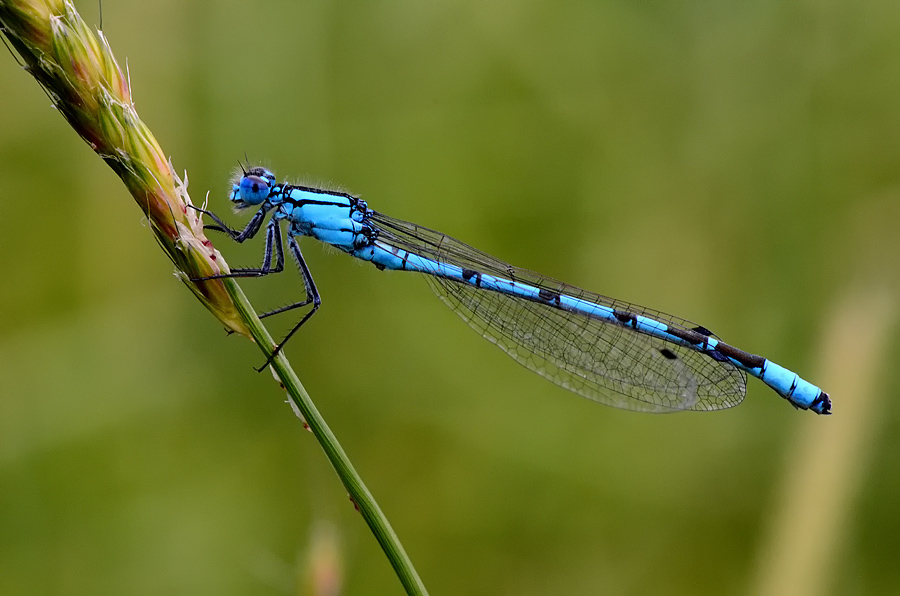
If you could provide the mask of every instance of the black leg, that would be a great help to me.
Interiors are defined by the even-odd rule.
[[[246,227],[241,231],[230,228],[226,223],[213,213],[199,208],[192,205],[188,205],[193,209],[210,217],[217,225],[204,225],[204,229],[207,229],[227,234],[234,240],[239,243],[254,237],[261,227],[267,213],[268,208],[264,206],[258,211],[248,223]]]
[[[298,265],[304,284],[307,299],[272,310],[259,315],[260,319],[285,312],[308,305],[315,302],[318,297],[318,292],[298,245],[294,237],[289,237],[289,247]]]
[[[283,271],[284,265],[284,258],[281,231],[278,221],[272,219],[267,226],[264,260],[261,268],[240,268],[232,269],[230,273],[216,275],[200,278],[193,279],[190,281],[203,281],[215,279],[246,277],[259,277],[267,275],[271,273],[279,273]],[[274,251],[276,258],[276,263],[274,267],[270,266]]]
[[[295,303],[263,314],[261,318],[305,306],[312,302],[313,306],[275,348],[263,366],[255,370],[260,372],[266,368],[287,342],[294,334],[317,310],[321,304],[321,299],[310,271],[304,259],[298,244],[293,236],[289,236],[288,242],[290,251],[296,260],[304,281],[307,297],[305,301]]]
[[[270,273],[279,273],[283,271],[284,267],[284,258],[282,238],[280,226],[274,219],[270,221],[267,227],[265,250],[264,258],[262,267],[258,269],[252,268],[236,268],[231,270],[232,276],[245,277],[256,277],[266,275]],[[273,252],[275,253],[276,263],[274,267],[271,266]]]

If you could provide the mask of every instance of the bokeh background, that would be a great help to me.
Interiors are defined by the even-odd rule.
[[[303,243],[325,304],[286,353],[389,518],[432,594],[895,594],[900,592],[900,417],[896,312],[900,258],[900,4],[888,1],[651,2],[582,1],[188,2],[103,2],[103,27],[122,65],[127,59],[137,108],[179,170],[187,170],[195,203],[209,190],[210,206],[238,225],[225,199],[228,178],[245,155],[293,181],[324,182],[360,194],[379,211],[439,229],[511,262],[602,293],[702,322],[732,344],[769,357],[832,391],[835,415],[827,419],[797,411],[752,379],[744,405],[725,412],[643,415],[597,406],[530,374],[470,330],[413,275],[381,272],[308,242]],[[174,276],[139,211],[115,176],[66,125],[33,80],[6,54],[0,67],[0,594],[400,594],[401,586],[316,445],[291,412],[250,342],[227,335]],[[241,284],[261,311],[300,296],[301,279],[292,273]],[[216,240],[233,265],[259,263],[262,245],[236,246]],[[87,22],[99,23],[96,3],[79,3]],[[282,334],[291,320],[270,327]]]

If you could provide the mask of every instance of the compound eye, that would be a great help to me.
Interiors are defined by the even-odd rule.
[[[260,204],[268,198],[270,189],[270,181],[263,177],[256,175],[245,175],[240,182],[240,195],[244,202],[251,204]]]

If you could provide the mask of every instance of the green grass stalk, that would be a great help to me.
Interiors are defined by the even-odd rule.
[[[196,283],[191,280],[229,272],[228,265],[204,234],[202,221],[191,206],[186,183],[179,178],[148,127],[140,120],[133,103],[129,81],[120,68],[102,31],[94,35],[71,4],[63,0],[0,0],[0,25],[6,40],[72,127],[111,168],[120,177],[148,219],[159,245],[176,266],[180,279],[227,328],[254,340],[268,359],[275,344],[234,279],[219,279]],[[353,501],[383,549],[409,595],[423,595],[427,592],[392,528],[282,353],[271,364],[291,399],[326,454]]]

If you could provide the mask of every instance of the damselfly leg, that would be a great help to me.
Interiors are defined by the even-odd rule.
[[[318,309],[321,304],[321,299],[311,273],[298,244],[293,236],[289,236],[288,241],[290,251],[298,266],[304,283],[306,299],[260,314],[260,319],[313,304],[312,309],[306,313],[275,348],[262,366],[256,370],[261,371],[267,367],[289,339]],[[284,269],[284,261],[283,242],[280,222],[273,218],[266,227],[265,251],[262,266],[258,268],[233,268],[230,273],[191,279],[195,282],[227,278],[261,277],[274,273],[281,273]],[[240,243],[255,236],[265,218],[267,210],[260,209],[244,229],[240,231],[233,229],[217,216],[211,212],[194,207],[198,211],[209,216],[216,225],[205,225],[203,228],[223,233]],[[272,266],[273,254],[276,263]]]

